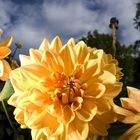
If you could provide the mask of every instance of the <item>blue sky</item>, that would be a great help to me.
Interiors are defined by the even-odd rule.
[[[137,0],[0,0],[0,28],[4,29],[5,32],[4,37],[11,35],[14,37],[14,42],[22,41],[24,46],[27,51],[31,47],[39,48],[38,47],[44,38],[47,38],[51,41],[56,35],[59,35],[64,43],[71,37],[73,37],[77,40],[86,35],[88,31],[92,31],[96,29],[101,33],[105,33],[111,34],[111,30],[108,26],[111,17],[117,17],[119,20],[119,26],[120,26],[118,31],[119,41],[124,44],[129,44],[134,42],[135,40],[140,38],[140,33],[134,28],[133,21],[134,16],[135,18],[136,7]]]

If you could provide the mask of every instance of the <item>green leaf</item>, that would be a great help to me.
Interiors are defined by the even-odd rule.
[[[8,99],[14,92],[13,86],[12,85],[10,81],[11,80],[7,80],[5,83],[5,84],[1,92],[0,93],[0,101]]]

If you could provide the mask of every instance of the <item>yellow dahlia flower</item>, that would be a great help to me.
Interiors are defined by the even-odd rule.
[[[6,58],[11,52],[9,48],[10,44],[11,46],[12,41],[12,37],[10,37],[4,41],[0,43],[0,80],[5,81],[9,79],[9,74],[11,70],[10,66],[6,60],[3,59]]]
[[[140,138],[140,90],[132,87],[127,87],[128,94],[128,98],[121,98],[122,107],[125,109],[128,109],[126,110],[131,111],[131,116],[130,114],[128,115],[124,115],[125,118],[121,121],[125,123],[136,124],[133,126],[129,129],[121,136],[120,140],[126,140],[124,139],[131,140],[139,140]]]
[[[115,121],[116,117],[113,108],[113,98],[118,95],[121,90],[122,83],[118,82],[117,76],[118,74],[118,67],[116,61],[111,56],[104,53],[103,50],[98,50],[94,48],[87,47],[85,43],[81,41],[75,45],[74,39],[70,39],[63,47],[60,38],[56,37],[51,44],[45,38],[40,47],[39,50],[35,49],[30,49],[30,56],[20,55],[21,67],[18,68],[12,71],[10,75],[10,78],[14,88],[15,92],[10,98],[8,102],[11,105],[15,106],[16,108],[14,112],[15,118],[21,125],[22,128],[30,128],[31,130],[32,138],[35,140],[84,140],[88,138],[93,137],[93,135],[107,135],[107,129],[110,123]]]

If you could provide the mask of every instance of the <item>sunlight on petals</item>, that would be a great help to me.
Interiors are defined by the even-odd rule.
[[[121,79],[120,71],[118,64],[111,56],[107,54],[102,50],[98,50],[95,48],[90,48],[82,41],[76,43],[72,37],[66,44],[63,45],[59,36],[55,37],[51,43],[45,38],[38,49],[30,49],[29,56],[24,55],[20,55],[21,66],[11,72],[10,76],[11,82],[14,88],[15,92],[8,101],[8,103],[16,108],[14,114],[17,121],[23,128],[27,127],[27,128],[31,129],[32,139],[35,140],[86,140],[88,137],[88,135],[93,136],[96,134],[103,136],[107,134],[107,130],[110,126],[109,124],[116,121],[117,116],[113,109],[114,105],[113,102],[113,98],[117,96],[121,90],[122,84],[117,77],[118,75]],[[92,127],[90,126],[92,121]]]

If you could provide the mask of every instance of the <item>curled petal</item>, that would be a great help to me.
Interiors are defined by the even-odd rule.
[[[89,96],[88,95],[94,98],[98,98],[97,99],[103,96],[105,92],[106,88],[103,84],[99,83],[96,83],[92,84],[94,83],[90,81],[89,80],[87,84],[88,84],[87,90],[86,88],[85,92],[85,96]]]
[[[63,114],[62,112],[63,116],[62,117],[63,121],[62,119],[63,123],[69,124],[72,120],[73,122],[74,117],[75,119],[75,114],[74,113],[69,106],[65,106],[63,109]]]
[[[90,99],[91,100],[85,99],[82,105],[82,108],[78,111],[76,113],[77,117],[81,120],[87,122],[87,121],[91,121],[96,114],[97,112],[97,107],[94,103],[94,101]]]
[[[138,124],[133,126],[125,132],[119,139],[120,140],[139,140],[140,138],[140,124]]]

